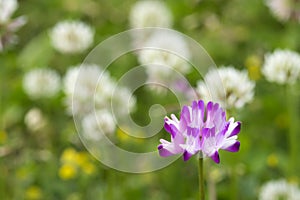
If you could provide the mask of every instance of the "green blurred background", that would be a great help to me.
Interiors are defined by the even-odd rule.
[[[63,76],[68,67],[82,62],[88,52],[74,55],[64,55],[57,52],[51,47],[47,33],[57,22],[67,19],[81,20],[91,25],[96,30],[94,46],[109,37],[130,28],[128,18],[131,7],[136,1],[124,0],[19,0],[19,7],[14,16],[26,15],[28,23],[17,32],[20,41],[15,45],[10,47],[0,54],[1,97],[0,108],[0,199],[65,199],[69,200],[82,199],[153,199],[157,200],[186,199],[197,199],[198,193],[197,163],[195,158],[185,163],[180,159],[164,169],[146,174],[128,174],[109,169],[91,156],[80,141],[72,118],[66,114],[62,92],[56,98],[36,101],[30,100],[22,89],[23,74],[32,68],[39,66],[48,66],[56,70]],[[207,158],[205,164],[206,188],[208,193],[216,192],[218,199],[256,199],[262,184],[269,180],[284,178],[298,184],[300,169],[289,169],[289,142],[288,137],[289,127],[293,126],[288,113],[285,91],[285,87],[266,81],[260,72],[265,53],[281,48],[300,51],[300,23],[294,21],[280,22],[272,16],[268,8],[262,0],[233,0],[229,1],[217,0],[184,0],[180,1],[169,0],[164,1],[174,15],[173,28],[193,38],[205,48],[217,65],[232,65],[239,69],[247,69],[251,79],[256,80],[255,97],[254,101],[243,108],[233,112],[235,118],[243,122],[242,130],[239,136],[241,143],[240,152],[234,154],[221,151],[221,164],[217,165]],[[145,91],[137,91],[137,123],[143,124],[148,122],[148,108],[154,102],[168,103],[165,97]],[[160,137],[169,137],[164,130],[154,138],[147,140],[137,140],[131,138],[118,129],[115,134],[120,143],[143,150],[146,145],[150,149],[156,148]],[[32,106],[41,109],[47,120],[47,126],[37,132],[30,131],[24,124],[24,116]],[[122,61],[125,67],[136,66],[138,63],[136,59]],[[194,86],[197,81],[192,73],[187,76]],[[118,77],[124,68],[119,71],[115,67],[111,74]]]

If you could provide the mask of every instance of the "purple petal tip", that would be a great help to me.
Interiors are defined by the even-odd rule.
[[[219,164],[220,162],[220,160],[218,152],[216,151],[211,157],[211,158],[215,163]]]
[[[230,137],[238,134],[241,130],[241,122],[237,122],[238,125],[235,127],[230,135]]]
[[[161,150],[163,147],[163,146],[161,143],[160,146],[159,144],[157,148],[159,149],[157,150]]]
[[[240,146],[240,142],[238,141],[236,141],[233,145],[225,149],[226,150],[230,152],[235,152],[239,151]]]
[[[173,154],[164,148],[163,149],[163,145],[158,145],[159,156],[160,155],[162,157],[166,157],[174,155],[175,154]]]
[[[188,153],[190,152],[185,151],[183,155],[183,160],[185,161],[189,160],[192,155],[193,154]]]

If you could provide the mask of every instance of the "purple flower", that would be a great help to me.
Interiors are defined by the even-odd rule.
[[[165,119],[165,130],[171,134],[171,142],[162,139],[160,140],[161,144],[158,146],[159,154],[164,157],[182,153],[184,161],[188,160],[193,155],[201,151],[204,156],[212,158],[216,163],[220,162],[218,150],[223,149],[232,152],[238,152],[241,143],[237,139],[237,134],[240,132],[241,122],[234,122],[234,118],[231,118],[226,122],[226,113],[217,103],[209,102],[206,106],[202,100],[197,101],[193,101],[192,106],[183,106],[179,121],[174,114],[171,115],[171,119],[167,117]]]

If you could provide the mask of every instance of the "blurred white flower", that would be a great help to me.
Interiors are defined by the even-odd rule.
[[[290,200],[300,200],[300,190],[294,185],[289,183],[284,180],[278,180],[274,181],[270,181],[263,185],[260,192],[259,196],[259,200],[277,200],[281,199]]]
[[[104,109],[103,110],[99,110],[95,112],[97,113],[92,112],[84,117],[82,121],[82,126],[83,134],[87,139],[96,140],[100,140],[103,136],[105,134],[113,134],[115,130],[116,126],[114,120],[114,119],[110,112]]]
[[[190,57],[190,52],[186,42],[183,37],[178,34],[180,33],[161,31],[156,31],[145,43],[145,48],[155,48],[153,49],[146,49],[142,50],[139,54],[139,59],[140,63],[145,65],[149,64],[164,65],[171,67],[181,73],[185,74],[190,71],[190,66],[187,62]]]
[[[11,15],[13,14],[18,7],[18,3],[17,0],[0,0],[0,24],[5,23],[10,20]]]
[[[57,23],[50,33],[50,37],[52,42],[53,47],[58,51],[62,53],[69,53],[69,54],[82,52],[91,46],[93,42],[94,32],[94,31],[91,27],[84,23],[79,21],[64,21]]]
[[[273,16],[279,20],[280,21],[285,22],[289,20],[295,20],[300,22],[300,18],[299,1],[297,0],[265,0],[266,5],[268,6]]]
[[[112,97],[112,100],[113,112],[119,116],[123,116],[122,117],[127,115],[134,110],[136,102],[136,100],[135,96],[133,96],[129,89],[128,89],[124,87],[119,87],[116,92],[115,91]]]
[[[46,68],[42,69],[35,69],[25,74],[23,81],[23,87],[25,92],[31,99],[46,98],[52,97],[56,95],[59,92],[60,88],[60,77],[57,72],[51,69],[47,69]]]
[[[163,1],[155,0],[140,0],[142,1],[138,1],[132,6],[131,11],[129,17],[130,27],[133,28],[158,27],[165,28],[171,28],[173,23],[173,18],[172,14],[168,8]],[[134,47],[138,48],[141,44],[142,46],[146,40],[152,35],[152,31],[148,29],[148,31],[142,31],[136,30],[132,35],[133,40],[132,42]]]
[[[171,68],[168,66],[155,65],[147,64],[146,67],[148,88],[158,93],[162,94],[166,92],[167,91],[168,83],[172,83],[175,81],[173,80],[172,79],[172,68]]]
[[[174,71],[178,72],[180,74],[185,74],[189,72],[191,68],[187,60],[190,58],[190,52],[186,42],[183,37],[176,33],[170,32],[161,31],[157,31],[151,35],[144,45],[147,48],[153,48],[151,49],[145,49],[141,50],[138,54],[138,58],[140,63],[146,66],[146,70],[148,77],[148,82],[155,82],[163,84],[167,81],[170,82],[172,79],[175,72]],[[150,88],[163,88],[156,85],[154,85]]]
[[[102,73],[101,77],[98,81],[95,92],[94,96],[96,105],[97,105],[97,108],[102,108],[110,106],[110,100],[112,96],[114,90],[116,86],[116,82],[115,81],[110,75],[108,72],[104,72],[106,73]]]
[[[29,130],[33,131],[37,131],[44,127],[46,124],[46,120],[43,115],[40,109],[36,108],[31,108],[26,114],[24,120],[25,124]]]
[[[63,81],[64,83],[64,87],[63,89],[65,93],[69,95],[73,95],[76,84],[77,79],[80,69],[80,67],[78,66],[73,66],[75,67],[70,67],[66,73],[66,74]]]
[[[300,72],[300,55],[297,53],[292,51],[286,50],[276,50],[271,54],[266,54],[265,57],[265,61],[263,67],[262,72],[268,81],[283,84],[287,83],[292,84],[299,78]]]
[[[68,70],[64,79],[64,91],[66,95],[66,101],[68,108],[68,112],[71,114],[85,114],[93,110],[94,105],[91,104],[91,102],[95,102],[93,100],[97,86],[98,80],[102,74],[102,70],[99,66],[91,64],[91,65],[86,64],[86,65],[72,67]],[[108,85],[104,85],[104,87],[106,86]]]
[[[18,2],[15,0],[0,0],[0,30],[1,28],[0,35],[0,52],[2,52],[3,51],[5,47],[9,46],[9,45],[17,43],[18,39],[18,38],[15,34],[15,32],[19,30],[26,22],[27,21],[25,17],[23,16],[19,17],[15,19],[11,19],[11,15],[14,13],[18,6]]]
[[[141,1],[137,1],[133,6],[131,10],[129,18],[130,24],[132,28],[156,27],[163,27],[167,28],[172,26],[173,21],[171,12],[169,10],[166,6],[162,1],[154,0],[143,0]]]
[[[266,4],[269,8],[272,14],[279,20],[284,22],[285,21],[289,20],[290,17],[292,12],[292,8],[290,0],[266,0]]]
[[[225,108],[240,108],[244,106],[244,105],[252,100],[254,96],[254,91],[255,83],[249,79],[248,75],[246,71],[240,71],[231,66],[226,67],[222,66],[222,67],[208,71],[204,78],[204,81],[199,81],[197,85],[197,91],[201,97],[206,101],[214,101],[219,103]],[[221,85],[218,83],[222,83]]]
[[[111,108],[111,102],[113,98],[118,100],[114,101],[116,106],[118,106],[118,110],[123,112],[117,114],[124,113],[124,110],[128,111],[132,111],[135,104],[135,99],[136,98],[132,97],[129,103],[121,101],[128,98],[128,89],[125,87],[120,87],[116,88],[116,82],[110,75],[107,71],[103,72],[99,66],[91,64],[84,64],[84,65],[72,67],[68,70],[64,79],[64,91],[66,95],[66,102],[68,109],[69,114],[81,115],[85,115],[91,112],[95,109]],[[113,95],[114,90],[117,90],[114,96]]]

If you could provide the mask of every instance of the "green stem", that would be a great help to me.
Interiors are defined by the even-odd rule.
[[[201,154],[199,157],[199,169],[198,173],[199,177],[199,194],[200,200],[205,200],[204,184],[204,180],[203,167],[203,158]]]

